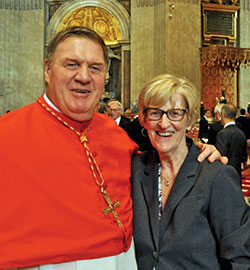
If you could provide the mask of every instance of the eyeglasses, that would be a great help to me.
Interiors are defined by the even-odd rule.
[[[177,109],[173,108],[166,111],[156,108],[145,108],[143,111],[145,115],[149,120],[153,121],[157,121],[161,119],[164,113],[165,114],[166,114],[169,120],[174,122],[177,121],[181,121],[184,117],[185,113],[189,112],[189,110],[187,109]]]

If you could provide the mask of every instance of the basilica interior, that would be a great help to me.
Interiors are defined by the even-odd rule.
[[[108,46],[110,63],[103,97],[113,97],[121,101],[125,108],[132,108],[137,106],[138,93],[144,84],[151,78],[158,74],[167,73],[187,78],[195,84],[199,90],[200,98],[206,109],[212,110],[219,98],[224,97],[238,107],[246,108],[250,99],[250,0],[244,0],[139,0],[5,0],[0,2],[0,116],[10,110],[14,110],[34,101],[44,90],[43,70],[47,44],[54,34],[68,26],[75,25],[83,25],[93,29],[101,35]]]

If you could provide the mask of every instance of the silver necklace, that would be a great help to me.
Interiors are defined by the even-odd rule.
[[[165,186],[169,187],[171,184],[173,180],[174,179],[168,180],[164,177],[161,175],[161,179]]]
[[[161,181],[162,182],[163,182],[166,187],[169,187],[173,181],[173,179],[169,180],[164,177],[162,173],[162,171],[161,164],[159,164],[159,174]]]

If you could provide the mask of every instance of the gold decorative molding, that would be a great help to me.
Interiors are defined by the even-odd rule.
[[[203,32],[203,45],[208,45],[224,43],[223,45],[228,45],[233,47],[235,42],[237,38],[237,23],[238,11],[240,8],[240,6],[232,5],[218,4],[204,3],[203,1],[202,6]]]
[[[201,51],[201,62],[202,66],[218,66],[232,68],[233,70],[238,67],[238,69],[243,67],[245,68],[250,66],[250,49],[248,48],[222,47],[224,46],[207,46],[209,47],[204,47],[200,49]]]
[[[201,2],[205,3],[209,3],[213,5],[215,4],[224,5],[231,6],[229,5],[238,6],[240,5],[239,0],[202,0]]]
[[[106,44],[109,45],[118,44],[121,39],[122,41],[122,35],[121,31],[120,26],[116,18],[106,10],[99,7],[95,7],[90,6],[78,8],[74,10],[70,13],[67,16],[63,21],[59,27],[58,32],[65,28],[69,26],[77,26],[81,25],[89,28],[95,31],[104,39]]]

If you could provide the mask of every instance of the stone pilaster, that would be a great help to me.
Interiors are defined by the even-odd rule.
[[[44,36],[44,21],[43,4],[41,0],[23,0],[21,1],[13,0],[7,1],[0,1],[0,86],[0,115],[4,113],[8,110],[14,110],[23,106],[35,100],[37,96],[41,94],[43,90],[43,66]]]

